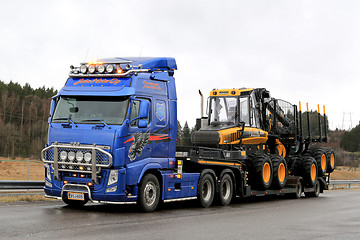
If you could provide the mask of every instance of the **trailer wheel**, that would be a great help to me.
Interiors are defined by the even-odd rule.
[[[277,154],[274,154],[270,156],[272,164],[273,164],[273,169],[274,175],[273,173],[272,187],[279,189],[283,188],[286,184],[288,175],[287,165],[285,159],[281,156]]]
[[[215,194],[215,187],[214,180],[210,173],[205,173],[200,179],[198,189],[198,198],[200,202],[201,206],[206,207],[204,208],[210,207],[213,202]]]
[[[331,149],[325,149],[325,151],[327,159],[327,171],[325,172],[329,173],[333,172],[335,169],[335,154],[333,150]]]
[[[293,198],[298,199],[301,197],[302,189],[303,189],[302,182],[300,181],[298,181],[295,189],[295,192],[292,194]]]
[[[320,184],[318,180],[316,180],[314,187],[314,192],[305,192],[305,196],[308,197],[319,197],[320,193]]]
[[[327,167],[328,163],[325,151],[323,149],[319,148],[314,148],[316,149],[311,149],[310,152],[311,156],[316,160],[318,167],[318,174],[320,177],[325,175],[327,171]]]
[[[264,190],[268,189],[271,185],[273,177],[273,169],[271,161],[268,155],[264,154],[253,154],[249,156],[251,167],[249,173],[250,181],[252,186],[256,189],[260,190]]]
[[[219,193],[219,198],[221,205],[225,206],[229,204],[230,204],[231,201],[233,197],[233,182],[231,176],[227,173],[225,173],[221,178],[220,182]]]
[[[141,181],[139,188],[138,199],[138,203],[141,208],[144,212],[150,212],[154,211],[157,207],[159,202],[160,196],[160,185],[158,179],[152,174],[146,174]]]
[[[69,200],[67,197],[63,196],[62,199],[64,203],[72,207],[81,207],[85,205],[88,201],[87,199],[85,200]]]

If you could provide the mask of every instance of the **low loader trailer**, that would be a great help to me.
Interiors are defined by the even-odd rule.
[[[208,100],[208,116],[197,119],[196,131],[192,135],[192,146],[177,146],[177,100],[174,73],[177,68],[175,58],[110,58],[81,63],[78,67],[71,66],[69,76],[63,88],[52,99],[50,112],[47,144],[40,154],[45,165],[45,185],[44,189],[46,197],[61,199],[67,204],[77,207],[88,202],[122,204],[138,204],[144,212],[154,211],[161,202],[197,199],[201,206],[208,207],[214,204],[228,205],[236,197],[244,197],[264,195],[285,194],[298,198],[304,193],[306,197],[316,197],[328,188],[328,182],[335,165],[335,155],[333,149],[310,147],[312,142],[327,142],[327,122],[325,114],[321,115],[318,108],[318,138],[311,134],[309,111],[303,113],[294,105],[282,100],[271,98],[268,90],[260,88],[213,89]]]

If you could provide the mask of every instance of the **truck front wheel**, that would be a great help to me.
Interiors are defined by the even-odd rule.
[[[154,211],[157,207],[159,202],[160,196],[160,185],[158,179],[152,174],[147,174],[142,179],[139,187],[138,202],[139,205],[144,212],[150,212]]]
[[[198,189],[198,198],[200,202],[201,206],[206,207],[204,208],[210,207],[214,199],[215,191],[215,186],[213,177],[209,173],[205,173],[200,179]]]

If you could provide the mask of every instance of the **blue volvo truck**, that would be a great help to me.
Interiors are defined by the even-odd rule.
[[[216,198],[221,205],[228,205],[235,196],[243,197],[272,194],[291,194],[298,199],[304,191],[306,196],[318,196],[327,186],[330,173],[334,167],[335,155],[331,149],[308,148],[312,138],[303,136],[296,106],[291,104],[284,106],[270,96],[265,89],[233,89],[213,90],[210,94],[208,111],[210,116],[197,119],[197,130],[192,136],[192,146],[177,146],[177,100],[174,73],[177,68],[175,58],[110,58],[81,63],[78,67],[71,66],[69,76],[63,88],[52,99],[47,144],[40,154],[45,164],[45,197],[61,199],[67,204],[74,206],[82,206],[88,202],[126,204],[136,203],[146,212],[154,211],[160,202],[197,199],[203,207],[210,207]],[[320,134],[319,141],[326,140],[326,133],[323,139]],[[289,106],[291,111],[282,111]],[[266,117],[274,121],[265,121]],[[281,124],[282,129],[277,130]]]

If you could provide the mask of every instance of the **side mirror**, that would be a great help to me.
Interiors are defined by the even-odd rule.
[[[140,119],[138,123],[138,128],[146,128],[148,124],[148,121],[144,119]]]
[[[56,102],[56,100],[54,99],[52,99],[50,109],[50,115],[51,117],[53,113],[55,108]]]
[[[148,117],[149,113],[149,108],[150,106],[149,101],[145,100],[141,100],[140,104],[139,115],[139,119],[143,119]]]

